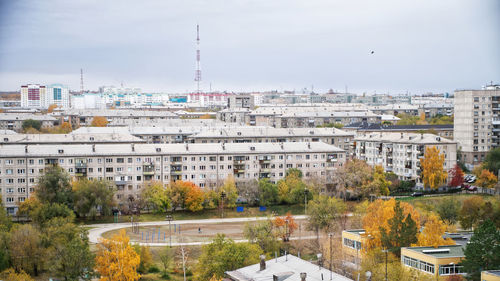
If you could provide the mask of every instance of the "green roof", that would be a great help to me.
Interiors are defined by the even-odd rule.
[[[464,257],[464,252],[463,254],[464,246],[462,245],[449,245],[447,246],[440,246],[436,248],[432,247],[408,247],[404,248],[412,251],[427,255],[438,258],[457,257]]]

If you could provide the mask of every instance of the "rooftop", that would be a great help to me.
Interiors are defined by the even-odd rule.
[[[431,247],[409,247],[401,248],[411,251],[430,256],[437,258],[461,257],[464,257],[464,252],[463,254],[464,246],[462,245],[448,245],[446,246],[438,246],[437,248]]]
[[[357,141],[377,141],[381,142],[404,143],[429,144],[456,144],[456,142],[442,137],[437,136],[433,134],[427,134],[405,133],[381,132],[374,133],[369,133],[362,135],[357,136],[355,139]]]
[[[0,113],[0,121],[24,120],[33,119],[33,120],[44,121],[56,121],[56,118],[52,117],[53,116],[39,114],[19,113]]]
[[[225,272],[227,273],[225,274],[233,280],[244,281],[274,281],[273,276],[278,276],[280,281],[301,281],[300,274],[302,271],[308,274],[306,280],[311,281],[331,280],[338,281],[352,281],[352,279],[342,276],[329,270],[307,261],[301,259],[295,256],[288,254],[287,257],[283,256],[266,261],[266,268],[260,272],[260,264],[255,264],[232,271]],[[328,279],[332,273],[333,279]]]

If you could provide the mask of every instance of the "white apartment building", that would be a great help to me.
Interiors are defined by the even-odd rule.
[[[447,171],[454,167],[456,163],[457,142],[453,141],[431,134],[395,133],[371,133],[358,136],[354,139],[354,154],[356,158],[364,160],[371,165],[381,165],[386,172],[393,172],[402,180],[414,180],[418,183],[421,183],[420,174],[421,174],[420,163],[420,159],[423,158],[426,148],[435,146],[439,149],[440,153],[444,154],[445,158],[443,169]]]
[[[22,85],[20,90],[21,96],[21,107],[40,108],[44,108],[48,107],[47,103],[46,94],[46,86],[37,84],[30,84],[26,85]]]
[[[68,87],[60,84],[52,84],[47,86],[46,95],[46,103],[47,107],[53,104],[57,105],[60,108],[69,108],[70,106],[70,102],[69,91]]]
[[[38,178],[48,166],[58,165],[66,170],[73,178],[104,179],[114,182],[118,189],[116,200],[121,201],[132,197],[137,199],[145,183],[154,180],[166,183],[178,180],[191,181],[203,188],[213,188],[220,184],[229,176],[233,176],[237,183],[262,178],[269,178],[273,183],[284,177],[287,169],[294,168],[300,169],[307,180],[327,180],[336,168],[342,166],[345,161],[345,151],[334,146],[321,142],[310,143],[302,142],[300,143],[238,143],[216,144],[118,144],[16,145],[0,146],[0,191],[5,205],[10,215],[17,212],[17,204],[24,201],[35,191]]]
[[[0,130],[8,130],[21,131],[23,122],[30,119],[40,121],[41,125],[41,128],[50,128],[56,125],[57,119],[49,115],[36,114],[22,113],[0,113]]]
[[[499,143],[500,121],[500,109],[499,105],[500,99],[500,85],[492,85],[486,87],[482,90],[459,90],[455,91],[454,118],[454,139],[458,141],[459,147],[461,153],[462,161],[470,166],[476,165],[484,161],[487,153],[493,148],[498,147]]]

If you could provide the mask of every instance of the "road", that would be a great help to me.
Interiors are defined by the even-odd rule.
[[[85,225],[85,227],[92,227],[88,232],[89,242],[94,243],[99,243],[99,239],[102,238],[102,234],[106,232],[123,228],[131,227],[131,223],[110,223],[106,224],[97,224]],[[213,219],[187,220],[177,220],[170,222],[173,224],[215,224],[241,222],[249,222],[269,219],[266,217],[248,217],[244,218],[235,218]],[[149,222],[140,222],[139,226],[157,226],[168,225],[169,221],[153,221]],[[172,243],[172,246],[191,245],[201,245],[211,243],[209,242],[187,242],[185,243]],[[152,243],[136,242],[135,244],[150,246],[165,246],[169,243]],[[308,217],[304,215],[294,216],[296,220],[306,219]],[[302,239],[311,239],[317,237],[302,237]],[[249,240],[235,240],[235,242],[245,242]],[[299,238],[293,236],[290,240],[295,240]]]

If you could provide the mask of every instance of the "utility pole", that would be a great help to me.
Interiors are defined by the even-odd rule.
[[[329,233],[328,236],[329,236],[330,250],[330,264],[329,268],[330,272],[330,280],[333,280],[332,265],[333,261],[333,257],[332,252],[333,252],[332,243],[333,234],[331,233]]]

